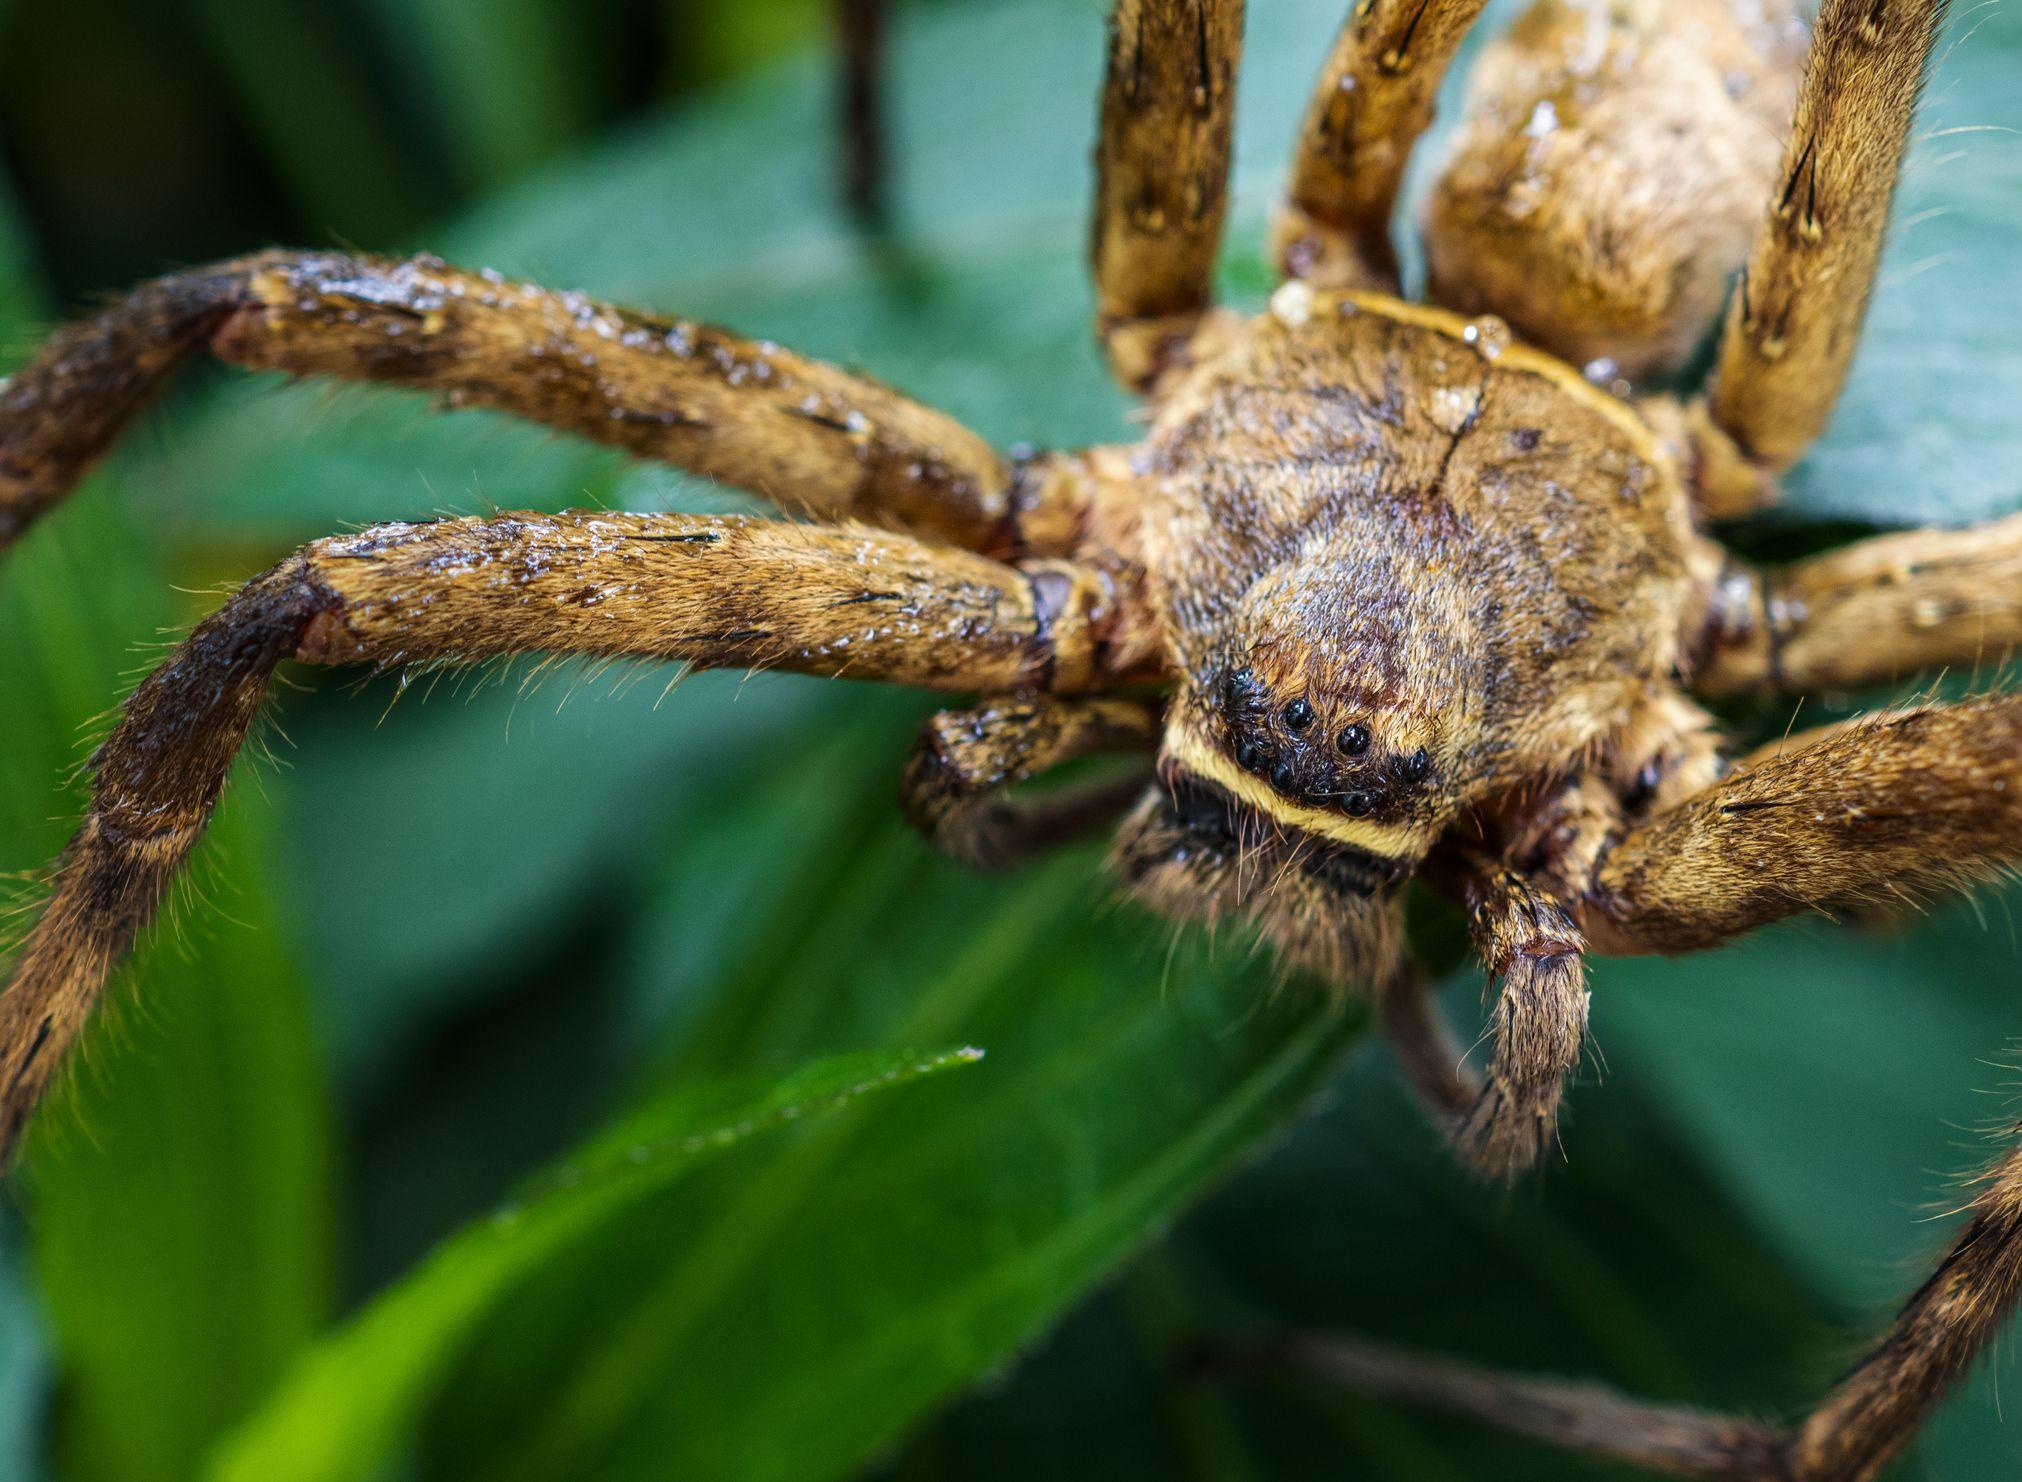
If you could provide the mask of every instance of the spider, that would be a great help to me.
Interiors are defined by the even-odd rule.
[[[1734,758],[1702,700],[1857,687],[2000,650],[2022,636],[2022,521],[1880,536],[1773,571],[1731,555],[1708,530],[1764,506],[1827,420],[1854,351],[1912,113],[1945,0],[1827,0],[1810,30],[1781,0],[1539,0],[1482,53],[1463,120],[1422,222],[1433,306],[1403,301],[1389,229],[1404,167],[1479,0],[1362,0],[1323,67],[1274,234],[1283,283],[1255,318],[1215,306],[1242,0],[1117,0],[1102,98],[1093,245],[1097,336],[1116,375],[1150,403],[1140,443],[1006,457],[939,412],[863,376],[692,321],[652,317],[424,258],[276,251],[164,278],[53,338],[0,389],[0,542],[59,502],[179,361],[202,349],[247,367],[388,382],[510,412],[751,490],[805,520],[574,511],[384,524],[308,544],[235,594],[134,691],[95,759],[94,797],[0,998],[0,1145],[10,1148],[121,959],[203,829],[279,664],[417,667],[541,652],[844,675],[980,697],[931,719],[903,771],[902,806],[935,844],[985,867],[1120,819],[1113,860],[1126,892],[1183,921],[1247,920],[1289,965],[1368,996],[1408,1079],[1469,1163],[1507,1177],[1540,1158],[1586,1034],[1586,953],[1690,952],[1799,911],[1862,906],[1988,878],[2022,858],[2022,697],[1907,704]],[[2022,1279],[2022,1153],[2010,1152],[1983,1183],[1955,1245],[1870,1351],[1811,1415],[1788,1431],[1335,1346],[1311,1360],[1387,1393],[1456,1407],[1650,1466],[1720,1477],[1866,1479],[1902,1447],[2006,1314]],[[1401,889],[1413,877],[1464,906],[1496,996],[1489,1064],[1477,1077],[1431,1007],[1404,940]],[[1720,319],[1713,375],[1698,395],[1636,395],[1630,382],[1674,368]],[[1101,752],[1136,757],[1131,776],[1032,796],[1019,785],[1055,766]]]

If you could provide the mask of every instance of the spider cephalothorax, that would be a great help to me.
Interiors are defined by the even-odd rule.
[[[309,544],[246,586],[137,689],[97,757],[94,799],[0,998],[0,1152],[11,1145],[123,954],[164,900],[283,662],[394,668],[543,652],[841,674],[975,696],[931,719],[903,774],[902,804],[934,843],[985,867],[1122,818],[1112,862],[1127,892],[1184,921],[1251,920],[1287,964],[1369,997],[1408,1078],[1467,1159],[1507,1175],[1541,1156],[1585,1037],[1585,953],[1691,951],[1782,916],[1970,884],[2022,859],[2022,699],[1998,694],[1832,726],[1737,758],[1696,698],[1857,687],[1997,652],[2022,639],[2022,516],[1969,532],[1901,532],[1767,572],[1726,553],[1711,528],[1761,506],[1823,427],[1853,354],[1909,121],[1943,0],[1825,0],[1799,81],[1802,28],[1781,0],[1541,0],[1490,48],[1424,227],[1436,308],[1402,301],[1388,229],[1400,178],[1440,77],[1483,0],[1363,0],[1324,68],[1276,231],[1284,284],[1253,320],[1212,305],[1242,17],[1240,0],[1117,0],[1102,113],[1094,255],[1099,335],[1118,378],[1154,403],[1140,444],[1006,458],[949,418],[863,377],[690,321],[659,319],[424,259],[275,252],[165,279],[54,339],[0,389],[0,542],[63,497],[178,360],[200,348],[256,368],[381,380],[503,410],[748,488],[807,520],[568,512],[391,525]],[[1342,1352],[1333,1371],[1678,1472],[1812,1482],[1864,1480],[1902,1445],[2022,1291],[2022,1152],[1991,1173],[1949,1258],[1827,1401],[1791,1433]],[[1485,1072],[1467,1068],[1412,970],[1401,903],[1415,879],[1462,906],[1496,995]],[[1640,398],[1623,375],[1677,366],[1747,256],[1704,395]],[[1139,758],[1123,777],[1027,796],[1027,778],[1096,752]]]

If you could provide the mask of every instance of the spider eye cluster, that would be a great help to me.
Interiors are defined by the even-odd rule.
[[[1280,795],[1309,806],[1334,808],[1351,817],[1365,817],[1432,778],[1433,760],[1425,746],[1383,737],[1378,717],[1325,714],[1326,704],[1301,693],[1281,697],[1248,665],[1229,669],[1220,682],[1219,699],[1233,757],[1242,769],[1265,780]]]

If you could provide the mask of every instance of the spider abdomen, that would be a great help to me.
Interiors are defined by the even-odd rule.
[[[1424,239],[1435,298],[1456,309],[1500,313],[1530,338],[1575,362],[1633,378],[1678,365],[1705,336],[1772,192],[1804,52],[1805,26],[1788,0],[1665,0],[1539,0],[1486,49],[1472,76],[1465,119],[1426,207]]]

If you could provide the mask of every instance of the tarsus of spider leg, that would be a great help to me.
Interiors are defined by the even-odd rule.
[[[1292,1371],[1308,1373],[1377,1398],[1447,1410],[1569,1449],[1679,1476],[1745,1482],[1785,1482],[1795,1476],[1785,1461],[1788,1437],[1772,1427],[1677,1406],[1631,1400],[1599,1385],[1518,1375],[1420,1355],[1342,1336],[1311,1336],[1255,1347],[1205,1350],[1198,1358],[1198,1370],[1208,1375]]]

